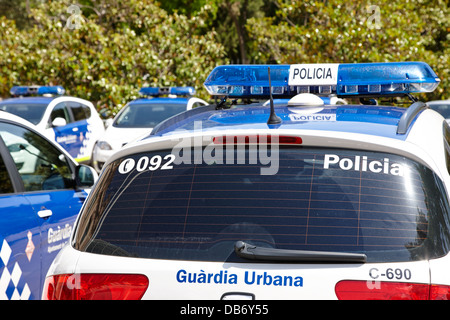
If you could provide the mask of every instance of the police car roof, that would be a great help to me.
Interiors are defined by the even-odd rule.
[[[367,134],[404,140],[408,134],[397,134],[397,130],[400,119],[407,109],[399,107],[348,105],[329,105],[313,107],[292,107],[286,104],[274,106],[276,113],[282,120],[281,124],[270,127],[280,129],[291,129],[335,131],[351,133]],[[215,110],[215,106],[200,107],[180,114],[165,121],[155,128],[151,135],[158,136],[173,134],[175,130],[185,130],[190,131],[194,130],[194,122],[201,121],[201,131],[241,129],[268,129],[267,121],[271,110],[268,106],[258,105],[256,106],[244,106],[231,109]]]
[[[417,115],[426,105],[421,102],[415,102],[407,109],[402,108],[352,105],[339,106],[333,105],[324,106],[320,98],[303,100],[306,95],[317,94],[323,96],[329,96],[361,98],[409,96],[413,101],[412,93],[432,92],[438,85],[440,80],[428,64],[421,62],[401,62],[395,63],[327,64],[261,65],[226,65],[216,67],[205,80],[204,86],[210,95],[220,98],[222,102],[215,106],[199,108],[168,119],[154,128],[151,135],[158,136],[169,134],[177,129],[191,131],[196,129],[194,122],[202,122],[201,131],[241,129],[250,130],[274,128],[282,129],[335,131],[364,134],[405,140],[408,132]],[[247,100],[270,98],[292,99],[286,104],[270,104],[270,107],[249,105],[228,110],[214,110],[222,107],[227,98]],[[276,117],[272,111],[273,107],[276,111]]]
[[[54,99],[58,97],[50,97],[34,96],[32,97],[18,97],[6,99],[2,101],[0,101],[0,104],[25,104],[23,103],[32,104],[48,104]]]
[[[168,97],[153,97],[155,98],[150,97],[148,97],[143,98],[139,98],[129,102],[129,105],[136,104],[151,104],[166,103],[181,104],[185,104],[188,102],[189,98],[183,97],[174,97],[176,98]]]

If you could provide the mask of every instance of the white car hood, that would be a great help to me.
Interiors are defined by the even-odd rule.
[[[115,150],[122,148],[123,145],[132,142],[140,137],[151,133],[152,128],[118,128],[111,125],[111,126],[107,128],[104,136],[99,140],[106,141]]]

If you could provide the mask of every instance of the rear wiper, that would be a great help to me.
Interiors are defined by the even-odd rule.
[[[237,241],[234,248],[237,255],[245,259],[274,261],[287,262],[319,262],[352,263],[365,263],[367,259],[366,255],[358,253],[334,252],[318,251],[296,250],[291,250],[261,247],[260,247],[249,244],[242,241]]]

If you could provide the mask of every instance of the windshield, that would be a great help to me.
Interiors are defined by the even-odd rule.
[[[78,249],[102,254],[125,255],[147,258],[212,261],[241,261],[233,251],[237,240],[263,247],[283,249],[365,253],[369,262],[396,261],[411,261],[441,256],[448,251],[448,202],[442,182],[430,169],[409,159],[391,154],[351,150],[312,148],[279,148],[278,171],[274,174],[261,174],[262,164],[221,164],[217,161],[205,161],[194,163],[179,162],[179,156],[168,150],[138,154],[115,161],[107,168],[83,211],[75,241]],[[246,148],[245,159],[255,159],[257,151]]]
[[[434,110],[441,114],[444,118],[450,118],[450,103],[446,103],[448,104],[429,104],[429,107]]]
[[[186,110],[186,105],[178,103],[149,103],[145,104],[135,104],[127,105],[115,121],[113,125],[116,127],[133,128],[151,128],[155,126],[160,122],[176,114]]]
[[[46,109],[49,104],[32,103],[34,104],[19,104],[15,103],[13,104],[0,104],[0,110],[2,110],[11,113],[20,117],[27,120],[35,125],[37,125],[41,120]]]

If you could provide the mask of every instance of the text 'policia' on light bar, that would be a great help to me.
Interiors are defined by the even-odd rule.
[[[401,96],[412,93],[431,92],[435,90],[440,81],[429,65],[423,62],[397,62],[393,63],[369,63],[347,64],[305,64],[283,65],[225,65],[216,67],[210,74],[203,85],[212,96],[225,96],[239,98],[254,98],[265,99],[269,97],[268,68],[270,68],[272,94],[277,98],[289,98],[301,93],[312,93],[320,95],[355,96]]]

